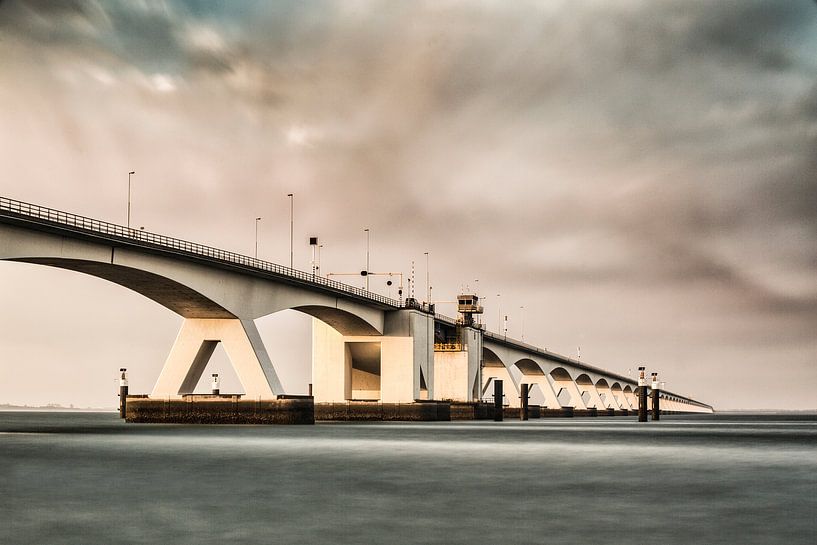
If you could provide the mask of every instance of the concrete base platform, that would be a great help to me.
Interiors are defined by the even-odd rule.
[[[503,407],[503,419],[508,420],[520,420],[520,413],[521,409],[518,407]]]
[[[540,418],[567,417],[574,417],[574,411],[573,407],[564,407],[560,408],[553,409],[547,408],[540,408]]]
[[[155,399],[142,396],[128,396],[126,407],[126,421],[134,423],[173,423],[196,424],[314,424],[314,404],[311,397],[303,396],[281,397],[277,399],[263,400],[253,400],[243,399],[239,396],[186,396],[182,399]]]
[[[348,401],[343,403],[317,403],[314,407],[315,420],[322,421],[451,421],[451,410],[449,402],[421,401],[413,403],[385,403],[365,401]]]
[[[598,412],[596,408],[591,408],[587,409],[574,409],[573,416],[578,417],[594,417],[598,416]]]
[[[456,402],[452,401],[450,404],[450,420],[493,420],[494,414],[494,408],[493,404],[478,402]]]

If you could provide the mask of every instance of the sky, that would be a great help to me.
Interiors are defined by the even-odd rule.
[[[341,274],[365,269],[367,227],[370,235],[371,271],[410,273],[414,262],[418,299],[426,299],[426,272],[440,313],[455,314],[451,301],[462,289],[482,295],[487,326],[495,331],[508,315],[508,335],[584,361],[625,375],[640,365],[659,372],[669,389],[725,409],[817,409],[817,4],[813,1],[487,1],[199,2],[1,0],[0,10],[0,195],[123,224],[126,220],[128,172],[133,170],[132,223],[151,231],[252,255],[259,216],[259,257],[287,265],[289,258],[289,193],[294,193],[294,266],[310,271],[309,235],[321,238],[321,271]],[[0,403],[115,406],[117,368],[131,369],[131,392],[149,392],[177,334],[182,318],[142,296],[99,279],[28,264],[0,262]],[[310,378],[310,318],[291,310],[257,321],[287,391],[304,393]],[[223,390],[240,387],[221,351],[209,365],[224,376]],[[372,290],[390,295],[383,277],[372,278]]]

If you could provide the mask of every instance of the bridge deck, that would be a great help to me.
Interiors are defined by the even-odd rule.
[[[401,301],[320,276],[241,254],[184,240],[115,224],[4,197],[0,197],[0,222],[25,225],[37,229],[79,238],[90,238],[112,244],[136,247],[154,253],[171,254],[175,257],[191,258],[214,266],[231,268],[274,278],[291,284],[306,285],[314,289],[361,300],[381,308],[393,309],[402,308]]]

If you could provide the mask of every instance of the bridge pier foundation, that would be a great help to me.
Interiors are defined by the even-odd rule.
[[[255,324],[252,320],[231,319],[203,319],[187,318],[184,322],[153,390],[150,396],[161,398],[173,398],[193,392],[217,345],[220,341],[244,389],[246,398],[255,399],[273,399],[284,392]]]

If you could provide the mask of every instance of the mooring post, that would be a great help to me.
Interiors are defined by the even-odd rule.
[[[128,392],[128,387],[127,372],[126,368],[120,368],[119,391],[119,408],[120,418],[126,418],[126,403]]]
[[[212,374],[212,385],[211,389],[212,391],[212,395],[219,395],[220,393],[220,387],[219,376],[217,373],[213,373],[215,374]]]
[[[658,373],[654,372],[650,375],[652,375],[652,383],[651,387],[652,395],[652,420],[656,421],[660,419],[660,385],[658,379]]]
[[[645,367],[642,366],[638,368],[639,372],[638,387],[638,422],[647,422],[647,390],[645,374]]]
[[[503,421],[503,381],[495,379],[494,382],[494,420],[498,422]]]
[[[529,384],[521,384],[521,400],[520,415],[520,419],[524,421],[529,419]]]

